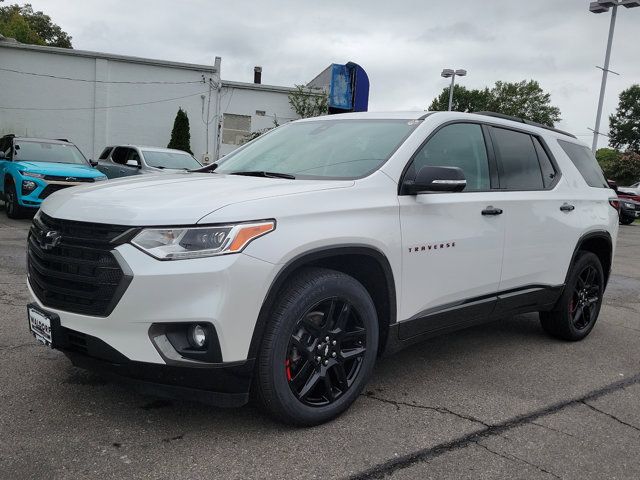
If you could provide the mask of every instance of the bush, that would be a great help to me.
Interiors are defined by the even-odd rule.
[[[597,158],[607,179],[614,180],[617,184],[622,186],[631,184],[640,181],[640,154],[629,151],[622,153],[613,150],[614,154],[607,153],[606,159]],[[612,150],[610,149],[599,149],[598,153],[602,150]]]

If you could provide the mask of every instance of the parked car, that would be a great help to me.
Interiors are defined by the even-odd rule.
[[[109,178],[115,178],[133,175],[152,173],[173,172],[199,168],[203,165],[190,154],[183,151],[174,149],[128,145],[119,146],[109,146],[104,149],[99,158],[97,168]]]
[[[44,199],[54,192],[72,186],[106,180],[106,176],[94,168],[73,143],[63,139],[57,140],[36,138],[18,137],[14,135],[5,135],[0,140],[0,196],[4,199],[6,215],[12,218],[19,218],[36,211]]]
[[[637,182],[627,187],[623,186],[619,187],[621,191],[634,195],[640,195],[640,182]]]
[[[264,407],[280,420],[297,425],[314,425],[336,417],[357,399],[370,378],[377,358],[429,337],[517,313],[540,312],[541,327],[552,336],[569,341],[583,340],[595,326],[611,267],[618,228],[616,201],[590,149],[569,134],[537,124],[489,113],[360,113],[304,119],[281,126],[229,154],[214,171],[151,176],[61,192],[46,201],[35,218],[28,241],[28,285],[34,300],[28,307],[30,329],[38,340],[66,353],[75,365],[138,380],[147,391],[229,406],[246,404],[251,388]]]
[[[617,194],[619,201],[619,219],[621,224],[625,225],[629,225],[639,218],[640,218],[640,196],[631,192],[623,190],[617,186],[616,182],[608,180],[609,185]]]

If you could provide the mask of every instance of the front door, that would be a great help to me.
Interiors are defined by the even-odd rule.
[[[458,193],[428,193],[416,195],[403,195],[399,196],[403,251],[402,260],[402,299],[400,309],[400,337],[404,339],[425,333],[485,321],[495,305],[495,295],[499,286],[504,244],[504,221],[500,213],[500,192],[491,189],[497,181],[495,164],[485,141],[486,128],[476,123],[455,123],[440,128],[416,154],[404,177],[409,179],[424,166],[454,166],[462,169],[468,182],[465,191]]]

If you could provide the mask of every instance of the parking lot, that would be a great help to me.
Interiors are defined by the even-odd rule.
[[[251,406],[227,411],[193,403],[161,400],[143,396],[102,378],[74,368],[62,353],[37,345],[27,330],[25,306],[29,299],[25,281],[25,241],[30,221],[8,221],[1,211],[0,222],[0,477],[5,478],[388,478],[400,479],[425,478],[637,478],[640,466],[640,224],[621,227],[614,267],[598,325],[585,342],[566,343],[548,338],[539,327],[537,315],[526,315],[434,339],[379,362],[372,383],[357,403],[338,420],[313,429],[293,429],[275,423]]]

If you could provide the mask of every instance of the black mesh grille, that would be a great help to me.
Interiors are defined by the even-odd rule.
[[[94,182],[94,178],[90,177],[89,178],[64,176],[47,175],[43,178],[46,180],[55,181],[77,182],[86,183],[90,183]]]
[[[28,238],[28,264],[29,282],[35,294],[45,306],[72,312],[101,316],[108,316],[126,289],[132,277],[125,274],[112,252],[113,248],[123,242],[129,227],[54,219],[42,213],[34,219]],[[46,233],[53,231],[60,235],[60,242],[54,246],[50,238],[46,238]]]
[[[74,185],[51,184],[48,184],[39,195],[38,198],[43,199],[47,198],[48,196],[57,191],[62,189],[67,188]]]

